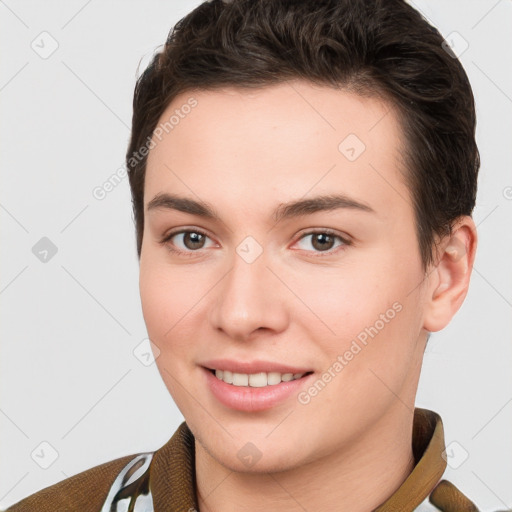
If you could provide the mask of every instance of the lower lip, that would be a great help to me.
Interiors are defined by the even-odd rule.
[[[208,386],[213,395],[224,405],[230,408],[235,409],[240,411],[253,412],[269,409],[283,402],[300,389],[313,374],[309,374],[301,378],[279,384],[262,387],[236,386],[226,383],[218,378],[208,369],[203,367],[206,377]]]

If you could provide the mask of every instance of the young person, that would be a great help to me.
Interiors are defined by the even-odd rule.
[[[435,412],[413,406],[428,334],[446,327],[465,299],[478,240],[471,214],[475,204],[479,156],[475,140],[475,108],[470,83],[459,61],[447,50],[438,31],[402,0],[214,0],[205,2],[180,21],[136,84],[131,139],[127,154],[140,264],[140,293],[149,337],[160,352],[157,363],[164,382],[185,419],[168,443],[155,452],[127,456],[85,471],[22,500],[8,511],[185,511],[218,512],[267,510],[398,511],[420,510],[473,511],[478,509],[459,489],[441,478],[446,467],[442,420]]]

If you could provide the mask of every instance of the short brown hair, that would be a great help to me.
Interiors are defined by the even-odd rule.
[[[144,185],[147,156],[140,156],[140,149],[147,145],[164,110],[179,93],[195,90],[209,90],[226,86],[245,88],[267,86],[296,78],[365,95],[383,96],[395,108],[406,140],[404,151],[405,176],[413,201],[419,247],[424,267],[433,261],[433,249],[436,237],[450,234],[454,220],[463,215],[471,215],[475,204],[480,160],[475,138],[475,113],[474,98],[468,78],[460,62],[444,43],[443,36],[404,0],[211,0],[201,4],[178,22],[170,32],[162,51],[158,52],[135,84],[131,138],[126,156],[137,236],[137,251],[140,258],[144,223]]]

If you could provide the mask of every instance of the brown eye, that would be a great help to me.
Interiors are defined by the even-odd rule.
[[[183,244],[189,249],[201,249],[204,245],[204,241],[206,237],[201,233],[191,231],[183,233]]]
[[[350,241],[335,233],[325,229],[307,233],[301,237],[298,243],[301,249],[314,253],[328,253],[325,255],[336,253],[338,248],[342,249],[346,246],[350,245]]]
[[[208,240],[213,243],[208,235],[196,229],[192,230],[181,229],[183,230],[171,232],[159,242],[172,252],[182,255],[187,256],[195,255],[195,253],[199,253],[202,249],[207,248],[206,244]]]
[[[334,243],[334,237],[328,234],[324,233],[314,233],[312,239],[312,246],[321,251],[328,250],[332,248]]]

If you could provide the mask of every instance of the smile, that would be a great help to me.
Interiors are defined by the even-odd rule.
[[[254,412],[267,410],[291,400],[314,378],[314,371],[295,373],[267,372],[245,373],[203,367],[202,371],[205,378],[204,384],[214,398],[221,404],[230,409],[247,412]]]
[[[283,382],[287,382],[298,379],[311,372],[301,373],[297,373],[261,372],[250,374],[233,372],[226,370],[211,370],[219,380],[231,385],[241,387],[263,387],[277,385]]]

